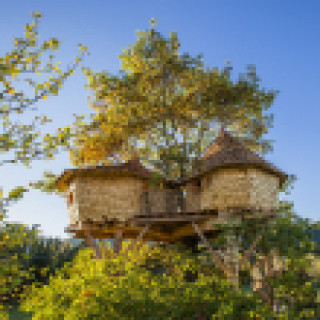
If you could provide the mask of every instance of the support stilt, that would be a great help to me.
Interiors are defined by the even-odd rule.
[[[94,252],[97,259],[101,259],[102,257],[102,253],[98,246],[97,245],[95,241],[95,240],[90,232],[86,232],[86,241],[89,246],[92,247]]]
[[[239,268],[240,270],[243,266],[248,260],[252,254],[254,250],[255,250],[257,245],[262,238],[262,235],[259,235],[251,245],[247,251],[245,253],[241,259],[239,263]]]
[[[141,231],[137,238],[133,241],[132,242],[127,249],[125,253],[126,254],[130,251],[134,249],[139,241],[141,241],[146,232],[149,230],[151,224],[147,224]]]
[[[225,275],[227,275],[227,271],[224,264],[222,259],[219,256],[211,247],[209,243],[205,237],[203,233],[195,222],[192,222],[192,225],[194,229],[199,236],[202,241],[203,242],[210,252],[214,260],[217,264],[219,268],[223,271]]]
[[[239,283],[239,245],[235,235],[233,234],[229,231],[228,235],[227,233],[227,238],[226,249],[224,253],[224,264],[227,270],[227,277],[228,281],[234,285],[236,287],[238,287]]]
[[[122,247],[122,227],[120,226],[121,227],[117,227],[116,233],[116,237],[115,237],[113,246],[114,252],[114,253],[118,254],[121,251]]]

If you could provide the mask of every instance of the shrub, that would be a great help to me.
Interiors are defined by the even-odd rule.
[[[44,283],[48,281],[50,274],[52,275],[68,261],[72,261],[79,248],[71,245],[69,242],[58,239],[51,239],[45,240],[39,236],[37,230],[28,228],[27,226],[21,224],[5,222],[0,227],[0,312],[2,312],[0,319],[5,318],[4,314],[4,310],[19,304],[20,300],[25,296],[30,289],[30,284],[35,282]]]
[[[215,269],[205,270],[195,256],[184,254],[172,248],[166,250],[157,246],[150,248],[146,244],[137,251],[133,251],[130,262],[128,257],[122,256],[115,256],[111,248],[106,248],[104,258],[99,260],[94,259],[91,248],[86,248],[81,250],[73,263],[67,263],[55,276],[51,276],[49,284],[38,288],[34,286],[21,308],[26,311],[33,311],[33,319],[160,319],[197,319],[196,315],[200,315],[215,319],[231,319],[235,316],[239,319],[247,319],[258,314],[270,315],[272,310],[252,293],[236,290],[219,277]],[[190,282],[185,277],[186,272],[192,272],[198,271],[197,279]]]
[[[25,262],[28,258],[26,254],[26,247],[35,241],[35,233],[23,225],[5,223],[7,224],[2,225],[0,231],[0,257],[1,261],[0,266],[0,305],[1,309],[7,308],[11,304],[17,302],[21,293],[25,288],[24,286],[25,282],[32,278],[32,274],[26,267]]]

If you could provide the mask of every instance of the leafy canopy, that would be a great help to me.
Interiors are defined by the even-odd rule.
[[[55,276],[51,278],[49,285],[39,288],[34,288],[23,305],[23,310],[32,311],[35,319],[133,319],[174,319],[192,319],[196,316],[211,316],[215,319],[230,317],[236,314],[248,318],[252,315],[262,314],[270,314],[270,308],[251,293],[232,290],[230,285],[218,278],[212,267],[201,266],[195,257],[185,255],[173,248],[169,249],[163,249],[157,246],[150,248],[146,245],[132,253],[130,262],[126,256],[115,256],[112,250],[107,248],[104,259],[97,260],[93,257],[91,248],[80,251],[73,264],[67,265]],[[191,272],[199,270],[199,278],[194,282],[187,282],[184,276],[186,270]]]
[[[64,71],[60,66],[61,62],[55,60],[55,54],[60,46],[60,42],[56,37],[40,42],[38,32],[41,16],[41,12],[33,12],[33,22],[26,25],[24,37],[14,38],[14,48],[0,58],[0,123],[1,127],[0,136],[0,166],[21,163],[29,167],[33,160],[42,159],[52,159],[60,147],[67,147],[72,135],[70,125],[63,129],[59,128],[57,133],[41,136],[40,127],[52,121],[44,115],[35,114],[31,123],[26,123],[20,119],[25,112],[37,110],[36,103],[50,96],[58,95],[59,91],[63,88],[64,82],[73,74],[87,52],[87,48],[80,44],[79,53],[72,64]],[[18,186],[9,192],[7,198],[0,191],[0,221],[4,218],[6,209],[13,202],[22,198],[24,193],[30,189],[26,186]]]
[[[145,162],[153,164],[156,169],[162,170],[163,174],[176,177],[181,175],[181,167],[188,172],[196,159],[215,136],[218,128],[224,127],[237,132],[251,149],[264,152],[270,149],[270,142],[262,138],[272,121],[272,116],[265,113],[271,105],[276,95],[275,91],[262,90],[254,67],[250,66],[245,74],[241,74],[236,82],[231,79],[231,68],[229,64],[221,70],[217,68],[205,68],[201,54],[193,58],[188,54],[179,52],[180,44],[176,33],[171,33],[167,39],[153,28],[137,33],[137,42],[124,50],[120,57],[122,67],[118,75],[112,75],[105,71],[95,72],[87,68],[83,69],[88,79],[88,86],[93,94],[95,115],[89,123],[84,124],[77,137],[71,152],[72,164],[108,163],[116,159],[126,159],[136,152]]]

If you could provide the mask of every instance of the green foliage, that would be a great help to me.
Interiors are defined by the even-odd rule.
[[[51,275],[55,274],[56,271],[63,267],[64,263],[72,260],[78,250],[78,247],[73,247],[68,241],[64,241],[57,239],[51,239],[45,240],[39,237],[35,229],[30,230],[29,228],[23,225],[10,223],[6,223],[1,227],[0,238],[0,255],[1,260],[0,269],[0,306],[5,309],[19,302],[30,288],[31,283],[39,285],[46,283]]]
[[[39,128],[52,121],[45,116],[36,115],[31,123],[27,124],[19,121],[20,115],[30,109],[35,110],[35,104],[39,101],[53,95],[57,95],[67,79],[73,74],[87,52],[87,48],[79,44],[79,53],[76,57],[74,63],[70,65],[63,71],[59,62],[55,60],[54,53],[60,48],[60,42],[56,37],[40,42],[38,36],[38,29],[41,16],[41,12],[34,12],[32,23],[26,25],[24,37],[14,39],[14,48],[0,58],[0,124],[2,128],[0,135],[0,154],[9,158],[0,160],[0,167],[6,164],[21,163],[28,167],[33,160],[42,159],[51,159],[60,147],[67,147],[71,136],[70,126],[60,130],[55,134],[48,134],[42,139]],[[44,268],[38,268],[35,260],[31,263],[30,257],[27,253],[27,249],[33,246],[37,239],[36,231],[21,225],[5,222],[6,214],[9,206],[23,197],[24,193],[29,190],[29,186],[18,186],[9,191],[5,197],[0,186],[0,253],[1,257],[0,272],[0,311],[10,304],[18,302],[27,289],[26,285],[34,281],[40,271],[44,272]],[[64,260],[60,254],[54,262],[49,259],[46,266],[51,273],[54,269],[60,267]],[[20,90],[19,83],[23,82],[25,90]],[[69,253],[72,260],[71,251],[66,250],[65,255]]]
[[[211,240],[211,245],[221,248],[228,240],[227,236],[231,234],[235,235],[240,249],[240,261],[245,255],[251,244],[260,236],[261,237],[252,253],[248,258],[248,263],[244,264],[243,271],[252,270],[253,265],[258,265],[263,272],[264,282],[262,291],[267,290],[270,299],[278,300],[279,304],[287,306],[287,311],[282,314],[290,318],[306,315],[312,311],[316,314],[317,296],[316,285],[320,277],[314,274],[314,261],[310,255],[314,249],[314,244],[310,230],[312,230],[313,226],[309,219],[305,219],[293,214],[293,204],[286,201],[280,201],[278,206],[277,215],[274,219],[258,217],[249,217],[243,220],[240,224],[233,223],[217,226],[221,231],[215,240]],[[265,268],[265,263],[273,264],[274,252],[278,257],[279,265],[283,269],[267,272]],[[310,314],[308,319],[314,318]]]
[[[38,238],[37,241],[30,246],[29,251],[28,266],[32,272],[34,276],[34,281],[38,283],[47,283],[50,276],[55,274],[66,262],[71,262],[78,251],[83,245],[77,246],[73,246],[68,240],[52,239],[44,239]]]
[[[25,312],[21,311],[18,305],[16,306],[11,307],[8,313],[9,315],[9,320],[13,319],[14,320],[31,320],[32,318],[32,314],[30,313]]]
[[[28,281],[32,279],[32,273],[26,266],[26,262],[28,258],[26,251],[28,246],[35,242],[36,234],[34,230],[31,230],[22,225],[16,224],[9,224],[7,223],[1,227],[0,240],[0,253],[1,257],[0,272],[0,305],[7,306],[12,303],[18,301],[20,296],[25,290],[24,284]]]
[[[8,197],[10,198],[8,199],[15,199],[15,200],[19,199],[23,197],[23,193],[27,191],[28,190],[23,187],[23,186],[19,186],[11,190]]]
[[[231,80],[231,68],[229,64],[220,71],[216,68],[205,69],[201,55],[192,58],[189,54],[179,54],[180,44],[176,33],[171,33],[167,39],[152,27],[151,30],[137,33],[137,42],[124,50],[120,57],[122,65],[119,75],[112,75],[106,72],[95,72],[89,69],[83,69],[88,79],[88,86],[93,94],[93,107],[97,113],[89,123],[82,125],[82,132],[77,136],[71,149],[71,158],[74,165],[103,163],[107,163],[117,158],[127,159],[134,152],[138,153],[140,158],[152,165],[166,177],[176,178],[191,170],[195,163],[194,158],[198,158],[210,142],[216,137],[217,129],[223,127],[233,131],[253,150],[265,152],[271,148],[270,141],[261,138],[272,124],[272,115],[265,114],[278,92],[261,89],[254,67],[249,66],[247,72],[240,75],[237,81]]]
[[[30,109],[35,110],[37,102],[50,96],[58,94],[64,83],[75,71],[87,53],[87,47],[79,44],[79,54],[75,57],[75,62],[71,64],[63,72],[59,61],[55,61],[55,52],[60,48],[60,41],[56,38],[52,38],[39,42],[38,29],[41,16],[41,12],[34,12],[32,23],[26,25],[24,37],[14,39],[14,48],[0,58],[0,124],[2,128],[0,135],[0,155],[8,155],[7,159],[0,159],[0,166],[7,164],[21,163],[29,167],[32,160],[43,159],[52,159],[60,147],[67,148],[71,137],[71,130],[69,126],[63,129],[58,129],[56,133],[41,137],[40,127],[52,121],[45,116],[36,115],[30,124],[19,121],[19,116]],[[29,188],[19,186],[10,191],[8,197],[4,199],[1,192],[1,221],[5,215],[6,209],[12,202],[22,198],[23,194]],[[26,89],[20,90],[19,83],[25,82]]]
[[[183,254],[173,248],[164,250],[159,247],[149,248],[145,246],[133,254],[130,261],[124,256],[114,256],[113,250],[106,248],[104,259],[98,260],[94,259],[90,248],[82,250],[74,261],[63,268],[55,276],[50,278],[49,285],[38,288],[34,287],[23,304],[23,310],[32,311],[34,319],[165,319],[194,319],[198,313],[218,319],[222,317],[232,317],[236,315],[241,319],[248,319],[250,315],[261,314],[271,314],[271,309],[253,294],[235,290],[215,274],[215,268],[210,268],[203,272],[197,258]],[[184,277],[186,271],[198,271],[198,279],[194,282],[187,282]]]
[[[134,251],[130,257],[116,256],[110,248],[105,248],[103,259],[97,261],[89,248],[81,250],[75,260],[71,262],[70,253],[60,241],[49,241],[48,245],[35,241],[29,253],[30,257],[39,255],[48,257],[43,260],[44,264],[38,263],[31,258],[27,261],[33,266],[32,273],[33,277],[31,281],[38,280],[24,294],[23,311],[33,311],[33,319],[96,319],[164,319],[194,319],[201,314],[213,319],[246,319],[250,318],[275,319],[270,304],[245,286],[248,284],[241,280],[238,289],[233,288],[223,277],[208,255],[202,253],[195,255],[188,251],[183,251],[180,246],[163,247],[155,246],[150,248],[145,245],[139,250]],[[277,316],[281,319],[313,319],[317,311],[317,293],[314,287],[314,279],[307,274],[309,264],[313,261],[307,258],[311,248],[310,239],[304,236],[310,227],[307,221],[296,217],[283,215],[279,217],[265,229],[265,234],[253,256],[267,255],[277,242],[281,258],[281,263],[284,269],[281,273],[265,276],[267,283],[272,286],[274,299],[288,308]],[[252,226],[249,222],[243,229],[245,236]],[[63,267],[59,269],[67,259],[61,259],[61,254],[70,259]],[[279,239],[287,244],[282,246]],[[124,245],[123,253],[129,244]],[[241,248],[246,247],[243,241]]]
[[[53,54],[60,48],[60,41],[56,38],[51,38],[40,43],[38,37],[38,29],[41,17],[40,12],[34,12],[32,24],[26,24],[24,37],[14,39],[14,48],[4,56],[0,58],[0,84],[2,88],[0,96],[0,115],[7,115],[11,112],[22,113],[40,99],[45,99],[51,95],[56,95],[63,86],[65,80],[74,73],[75,69],[88,50],[83,45],[79,45],[79,55],[76,59],[75,63],[68,68],[64,73],[60,66],[60,62],[54,61],[55,56]],[[19,80],[19,76],[25,75],[32,76],[38,76],[39,80],[42,74],[46,75],[45,79],[39,81],[29,78],[21,79],[34,90],[34,96],[28,96],[22,91],[16,88],[14,81]]]

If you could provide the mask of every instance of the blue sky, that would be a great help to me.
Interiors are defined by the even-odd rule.
[[[7,1],[1,3],[0,38],[0,56],[13,48],[13,38],[23,35],[25,23],[31,22],[30,12],[37,10],[44,14],[39,29],[40,39],[56,37],[63,42],[57,57],[65,67],[76,56],[78,43],[86,44],[90,53],[83,64],[97,71],[106,70],[115,74],[120,66],[118,56],[121,51],[136,40],[135,30],[146,30],[152,17],[157,18],[157,29],[166,36],[173,31],[177,31],[181,46],[181,52],[188,52],[192,55],[203,54],[205,66],[222,68],[228,59],[232,62],[235,75],[245,70],[247,64],[255,64],[264,88],[281,91],[270,111],[275,115],[274,125],[267,137],[274,140],[274,152],[265,157],[283,170],[298,177],[295,187],[288,199],[294,202],[296,212],[303,217],[319,220],[318,198],[320,194],[318,165],[320,161],[319,140],[320,135],[318,131],[320,111],[319,95],[320,49],[319,35],[320,31],[319,13],[320,5],[318,1],[216,1],[161,0],[157,1],[76,1],[72,0],[32,1]],[[47,195],[35,190],[27,193],[24,199],[11,207],[9,213],[10,220],[25,223],[29,225],[40,223],[44,235],[66,237],[64,230],[68,223],[66,207],[63,199],[55,195]],[[85,77],[78,71],[75,76],[69,79],[58,97],[52,97],[38,104],[39,112],[53,119],[53,123],[47,126],[49,132],[56,127],[62,127],[72,122],[72,113],[90,113],[87,102],[89,91],[84,89]],[[1,184],[6,192],[13,186],[26,184],[41,177],[43,170],[49,170],[58,173],[69,167],[68,154],[62,153],[53,161],[35,161],[30,169],[15,165],[0,168]]]

